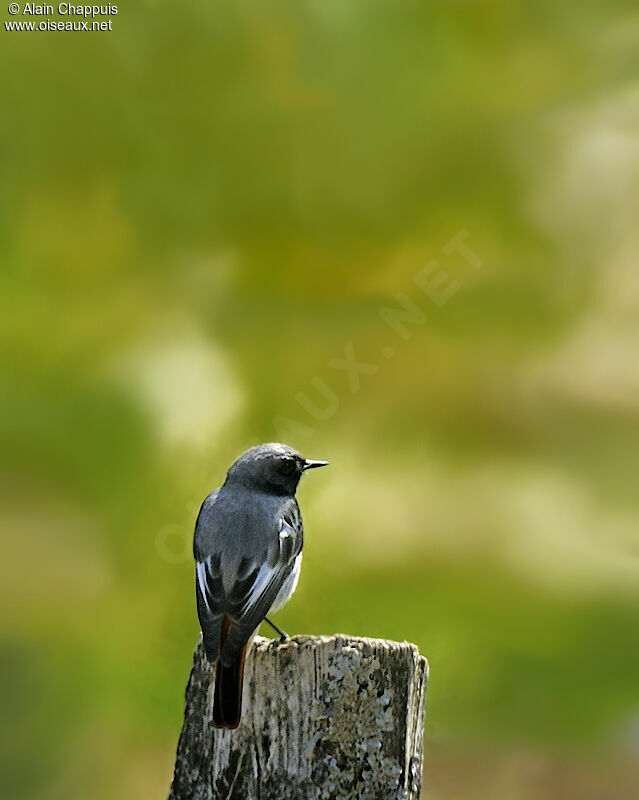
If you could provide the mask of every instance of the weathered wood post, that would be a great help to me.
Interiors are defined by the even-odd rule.
[[[176,765],[169,800],[418,800],[421,793],[424,698],[428,664],[413,644],[338,635],[329,637],[298,636],[282,642],[257,637],[246,664],[242,723],[236,731],[216,730],[212,723],[212,695],[215,673],[206,660],[200,640],[194,655],[194,663],[187,689],[185,719],[178,746]]]

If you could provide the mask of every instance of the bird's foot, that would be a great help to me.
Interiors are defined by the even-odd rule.
[[[264,620],[275,632],[279,634],[279,642],[283,643],[289,638],[290,638],[288,634],[277,626],[270,620],[265,616]]]

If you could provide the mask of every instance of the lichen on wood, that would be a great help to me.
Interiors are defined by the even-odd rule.
[[[282,643],[257,637],[246,663],[242,723],[236,731],[214,729],[212,719],[214,671],[205,658],[201,642],[196,647],[193,667],[187,688],[185,718],[169,800],[398,800],[419,800],[421,789],[423,721],[427,663],[412,644],[337,635],[329,637],[296,636]]]

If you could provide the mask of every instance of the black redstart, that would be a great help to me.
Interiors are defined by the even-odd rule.
[[[229,469],[224,485],[207,496],[202,505],[196,523],[194,540],[197,609],[207,657],[216,667],[213,719],[215,727],[234,729],[240,724],[243,674],[246,651],[259,625],[269,612],[280,610],[295,590],[300,571],[303,541],[303,523],[294,493],[304,470],[327,465],[325,461],[307,460],[287,445],[270,443],[253,447],[241,455]],[[283,639],[286,635],[267,619]]]

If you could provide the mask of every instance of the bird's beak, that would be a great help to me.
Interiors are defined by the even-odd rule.
[[[320,467],[328,465],[329,461],[318,460],[314,460],[306,459],[304,466],[304,471],[311,469]]]

